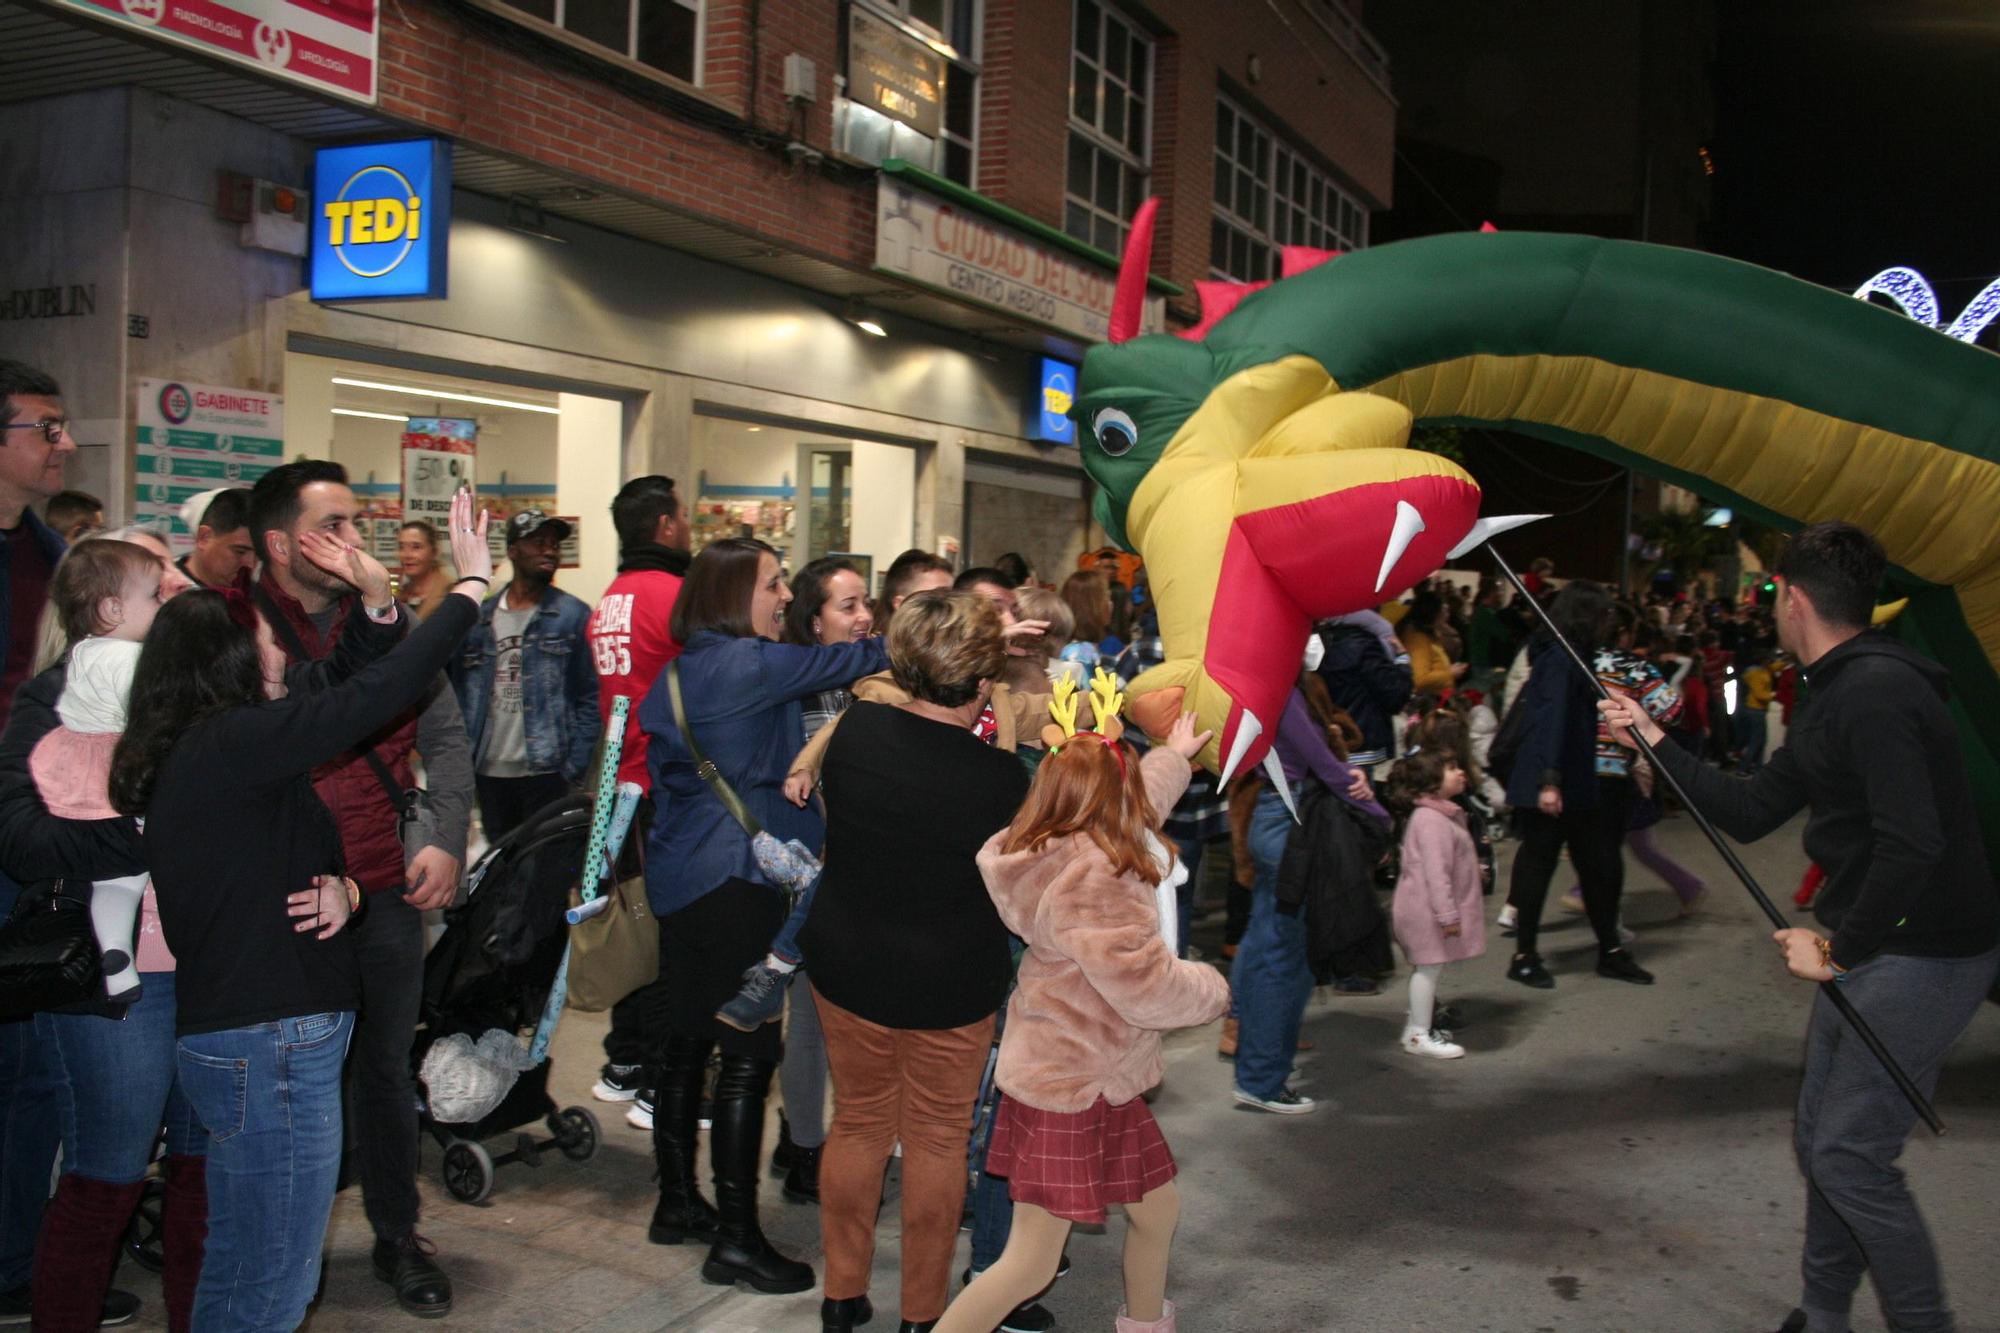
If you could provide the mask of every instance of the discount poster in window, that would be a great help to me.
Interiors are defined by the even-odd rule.
[[[408,421],[401,439],[403,466],[403,492],[402,513],[405,520],[427,519],[440,534],[447,530],[451,498],[461,483],[473,484],[477,433],[475,420],[412,416]]]

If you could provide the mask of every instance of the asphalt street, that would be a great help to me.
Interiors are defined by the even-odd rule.
[[[1235,1108],[1212,1026],[1171,1039],[1169,1073],[1154,1106],[1182,1167],[1184,1209],[1171,1286],[1186,1330],[1476,1330],[1497,1333],[1761,1333],[1775,1328],[1796,1297],[1802,1192],[1790,1155],[1791,1114],[1809,986],[1784,976],[1760,917],[1686,819],[1665,824],[1662,843],[1713,882],[1700,914],[1681,920],[1670,892],[1634,865],[1626,917],[1659,984],[1642,988],[1594,977],[1587,929],[1560,913],[1544,944],[1558,988],[1534,993],[1502,978],[1506,941],[1494,937],[1487,958],[1447,969],[1442,991],[1466,1013],[1465,1060],[1432,1063],[1398,1051],[1403,980],[1373,998],[1313,1000],[1299,1070],[1302,1089],[1323,1101],[1318,1114],[1287,1119]],[[652,1196],[647,1135],[624,1125],[619,1109],[599,1104],[606,1148],[591,1162],[504,1167],[491,1199],[475,1207],[451,1201],[437,1185],[438,1150],[425,1144],[425,1229],[459,1285],[450,1327],[639,1333],[650,1330],[815,1330],[818,1295],[773,1299],[701,1284],[697,1250],[648,1246],[643,1236]],[[2000,1152],[2000,1009],[1986,1008],[1953,1056],[1937,1099],[1950,1136],[1914,1138],[1904,1160],[1937,1238],[1963,1330],[2000,1331]],[[369,1236],[355,1191],[341,1195],[332,1225],[327,1298],[307,1326],[316,1331],[410,1327],[368,1267]],[[1117,1215],[1102,1234],[1078,1234],[1069,1247],[1075,1269],[1046,1300],[1064,1330],[1111,1330],[1119,1301]],[[554,1084],[562,1104],[589,1102],[603,1017],[569,1015],[556,1042]],[[1748,850],[1747,862],[1784,903],[1803,865],[1795,828]],[[814,1209],[779,1203],[774,1181],[767,1190],[767,1228],[779,1245],[818,1260]],[[883,1214],[874,1286],[878,1328],[896,1320],[896,1217]],[[120,1281],[149,1297],[143,1327],[160,1327],[156,1280],[126,1264]],[[1885,1327],[1864,1290],[1855,1328]],[[1212,942],[1219,918],[1196,930]]]

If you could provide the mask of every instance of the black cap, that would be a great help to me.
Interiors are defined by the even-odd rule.
[[[561,518],[548,516],[539,508],[527,508],[513,515],[508,519],[506,529],[506,541],[510,545],[546,528],[551,529],[558,540],[568,538],[573,530],[569,522]]]

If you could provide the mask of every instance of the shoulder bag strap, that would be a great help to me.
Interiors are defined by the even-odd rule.
[[[705,757],[696,740],[684,706],[677,659],[667,667],[669,694],[679,728],[691,754],[695,760],[697,771],[711,787],[722,804],[753,839],[764,829],[713,763]]]
[[[262,585],[253,585],[253,594],[261,605],[274,634],[295,657],[306,662],[316,660],[289,621]],[[372,747],[362,751],[362,755],[399,816],[405,813],[410,795],[397,781],[388,765],[382,761]]]

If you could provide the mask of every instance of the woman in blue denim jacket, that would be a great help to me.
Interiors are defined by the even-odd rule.
[[[654,1243],[709,1242],[703,1279],[776,1294],[810,1290],[815,1280],[811,1267],[778,1253],[758,1225],[757,1196],[765,1099],[782,1048],[775,1024],[746,1033],[719,1023],[713,1015],[764,955],[786,915],[785,898],[763,880],[746,833],[700,774],[663,674],[640,707],[657,814],[646,844],[647,897],[659,921],[661,978],[667,989],[668,1034],[656,1074],[655,1141],[662,1195],[648,1235]],[[884,669],[887,655],[879,638],[829,646],[780,643],[790,593],[774,548],[752,539],[724,539],[705,548],[692,564],[674,607],[670,633],[685,649],[675,664],[694,742],[765,830],[809,847],[822,846],[825,828],[816,803],[797,808],[782,793],[790,762],[803,743],[803,700]],[[718,1045],[723,1057],[713,1096],[711,1148],[719,1209],[702,1200],[695,1183],[695,1142],[703,1070]]]

